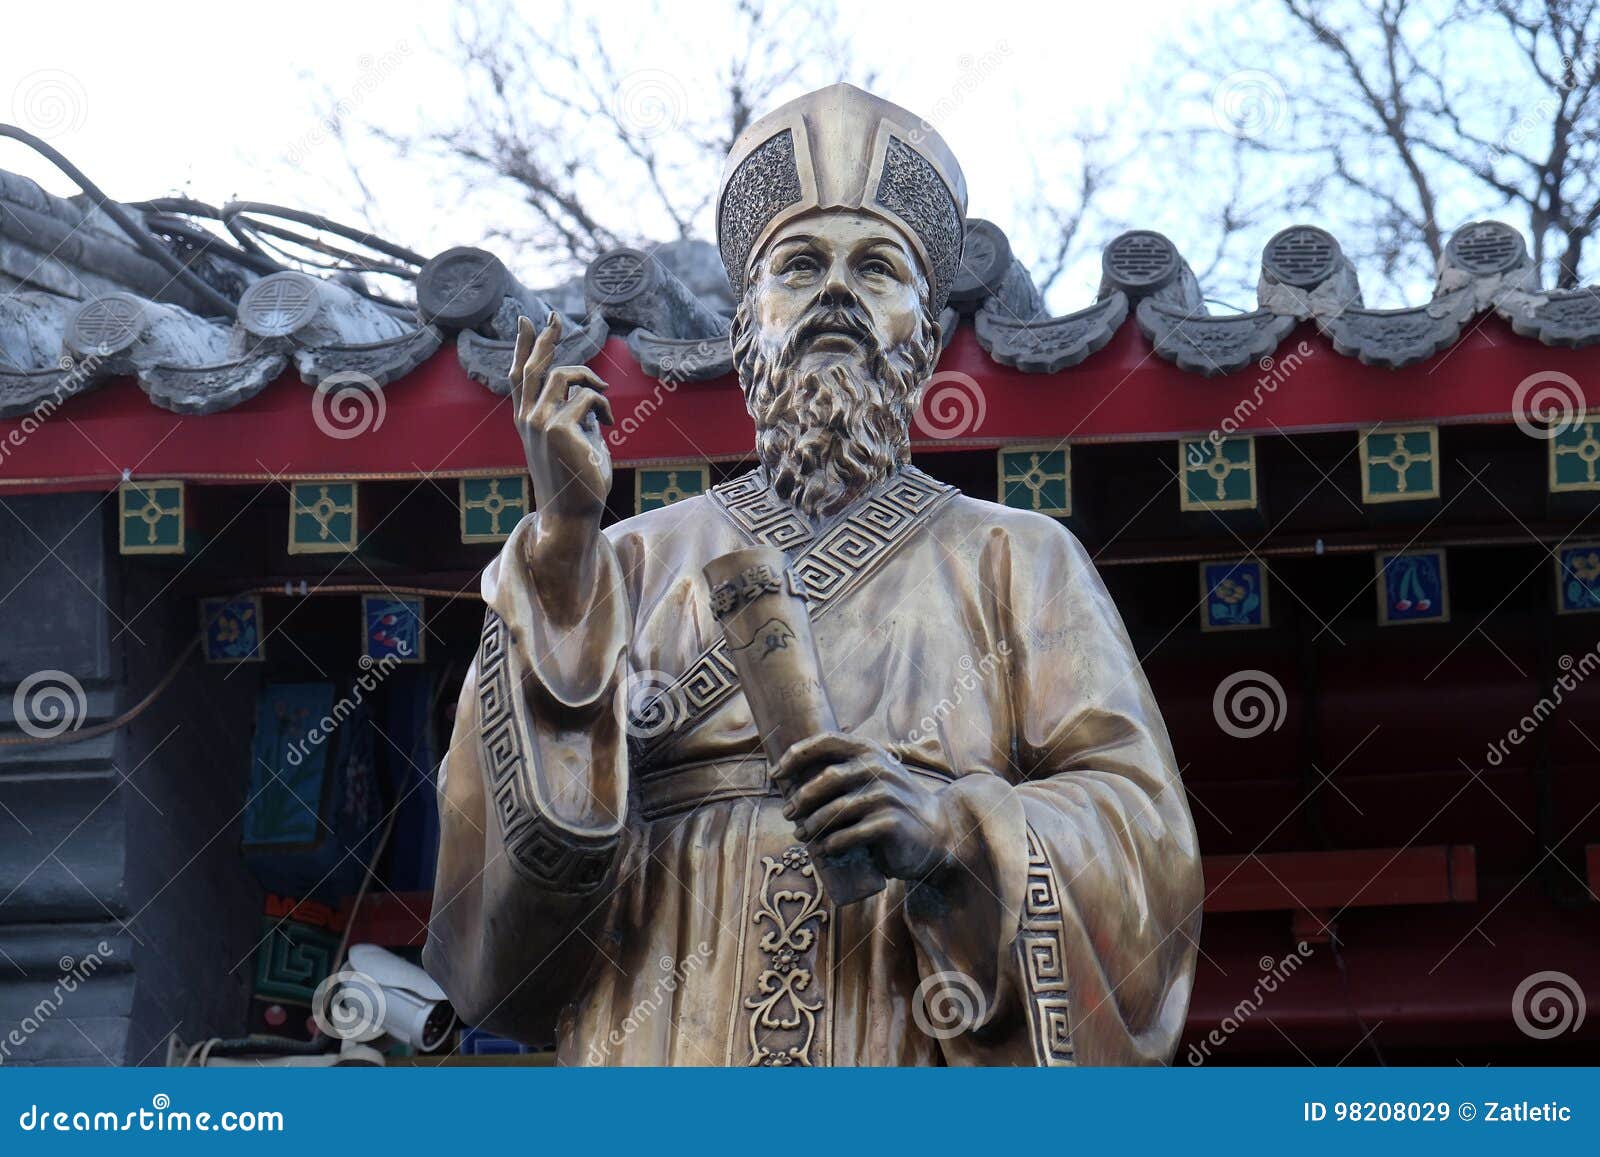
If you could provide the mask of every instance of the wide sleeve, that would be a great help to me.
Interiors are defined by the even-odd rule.
[[[573,626],[555,623],[544,613],[525,551],[537,514],[522,522],[482,578],[487,611],[479,650],[462,688],[450,747],[438,774],[441,838],[424,966],[446,991],[463,1020],[520,1040],[550,1040],[556,1015],[578,990],[602,938],[625,834],[628,773],[619,686],[631,628],[629,603],[615,549],[603,538],[589,605]]]
[[[1042,518],[989,533],[981,561],[996,649],[1004,654],[1010,737],[1017,784],[989,774],[965,775],[947,788],[963,825],[956,866],[933,885],[914,889],[906,907],[925,978],[944,972],[966,986],[974,1017],[973,1029],[943,1041],[951,1063],[1082,1064],[1163,1064],[1175,1053],[1187,1013],[1199,930],[1203,883],[1194,827],[1167,734],[1121,619],[1084,549],[1063,527]]]

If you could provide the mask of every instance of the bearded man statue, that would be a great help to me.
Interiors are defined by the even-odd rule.
[[[837,1065],[1167,1063],[1175,1050],[1189,1001],[1203,888],[1195,834],[1168,738],[1121,621],[1085,551],[1055,519],[966,497],[910,464],[909,422],[940,351],[940,315],[961,262],[965,180],[943,141],[903,110],[846,84],[801,97],[754,124],[732,148],[718,206],[718,243],[739,304],[730,333],[740,382],[756,425],[755,468],[696,497],[601,528],[612,472],[600,425],[611,420],[604,382],[585,367],[552,367],[558,321],[538,335],[524,318],[513,369],[513,398],[537,502],[482,577],[487,620],[438,781],[443,835],[425,963],[466,1021],[523,1041],[555,1040],[562,1064]],[[755,545],[783,549],[809,606],[822,673],[840,728],[798,741],[770,765],[715,619],[701,567],[718,556]],[[864,900],[840,904],[828,895],[817,861],[864,849],[889,884]]]

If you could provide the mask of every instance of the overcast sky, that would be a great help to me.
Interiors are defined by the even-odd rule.
[[[10,4],[0,42],[0,115],[46,137],[114,198],[130,201],[179,192],[217,205],[232,198],[267,200],[312,209],[346,221],[361,217],[342,149],[320,130],[316,104],[329,93],[353,105],[355,117],[392,126],[425,122],[459,105],[457,77],[439,52],[450,30],[447,4],[402,0],[372,3],[291,0],[255,6],[164,1],[158,5]],[[876,66],[880,94],[934,120],[966,168],[973,213],[1004,220],[1017,181],[1032,181],[1030,152],[1081,115],[1118,99],[1177,25],[1212,5],[1194,0],[1140,0],[1139,4],[1046,5],[1011,0],[849,6],[842,16],[860,59]],[[381,209],[379,224],[392,239],[426,254],[479,241],[497,224],[439,207],[433,162],[365,152],[360,167]],[[655,69],[686,78],[686,92],[729,51],[731,31],[704,18],[697,4],[668,5],[679,16],[662,24],[649,3],[614,0],[594,12],[609,40],[613,31],[630,68]],[[55,193],[76,192],[70,183],[15,142],[0,140],[0,166],[32,176]],[[518,212],[510,201],[476,214]],[[557,6],[529,2],[533,19]]]

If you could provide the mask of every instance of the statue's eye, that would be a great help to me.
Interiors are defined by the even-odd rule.
[[[865,275],[889,277],[895,277],[895,272],[890,263],[880,258],[869,258],[860,265],[860,271]]]
[[[806,253],[798,253],[785,262],[782,271],[786,274],[793,274],[797,273],[806,274],[817,272],[819,265],[814,257]]]

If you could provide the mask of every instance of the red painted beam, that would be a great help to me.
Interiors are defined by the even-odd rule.
[[[1454,845],[1395,849],[1374,849],[1203,857],[1206,884],[1205,911],[1209,913],[1282,910],[1323,911],[1362,907],[1470,902],[1477,898],[1475,851],[1471,846]]]
[[[1302,326],[1268,359],[1242,373],[1206,380],[1157,358],[1135,325],[1126,322],[1108,346],[1078,366],[1053,375],[1027,375],[991,361],[967,326],[956,332],[911,437],[921,451],[1070,438],[1077,442],[1163,439],[1180,433],[1204,434],[1247,401],[1238,429],[1261,434],[1361,427],[1383,421],[1506,421],[1517,384],[1531,373],[1558,371],[1591,381],[1600,369],[1600,348],[1555,349],[1516,335],[1492,314],[1476,324],[1453,348],[1403,371],[1374,368],[1335,353],[1313,326]],[[136,477],[218,482],[325,476],[376,477],[522,470],[524,461],[506,399],[469,380],[449,344],[405,378],[385,388],[383,420],[356,437],[332,437],[317,425],[314,394],[291,373],[231,411],[189,418],[155,407],[129,378],[113,381],[43,417],[0,420],[0,490],[108,489],[128,470]],[[607,380],[616,424],[605,432],[614,461],[624,465],[672,459],[738,459],[750,454],[754,434],[737,384],[731,375],[710,382],[666,384],[644,374],[621,340],[612,338],[590,364]]]
[[[1339,953],[1330,946],[1309,944],[1300,950],[1280,914],[1244,913],[1208,917],[1204,925],[1185,1042],[1202,1041],[1214,1028],[1230,1035],[1229,1044],[1210,1053],[1211,1062],[1255,1050],[1282,1054],[1290,1063],[1303,1063],[1294,1048],[1336,1047],[1335,1057],[1354,1047],[1366,1029],[1373,1029],[1380,1044],[1440,1045],[1503,1042],[1537,1047],[1541,1042],[1526,1035],[1514,1014],[1516,993],[1526,978],[1543,970],[1563,973],[1584,990],[1590,1016],[1561,1039],[1600,1041],[1600,1020],[1592,1012],[1600,1003],[1600,904],[1560,910],[1529,880],[1510,894],[1485,888],[1480,902],[1421,907],[1352,909],[1339,918]],[[1367,1055],[1358,1051],[1351,1060],[1364,1064]]]

